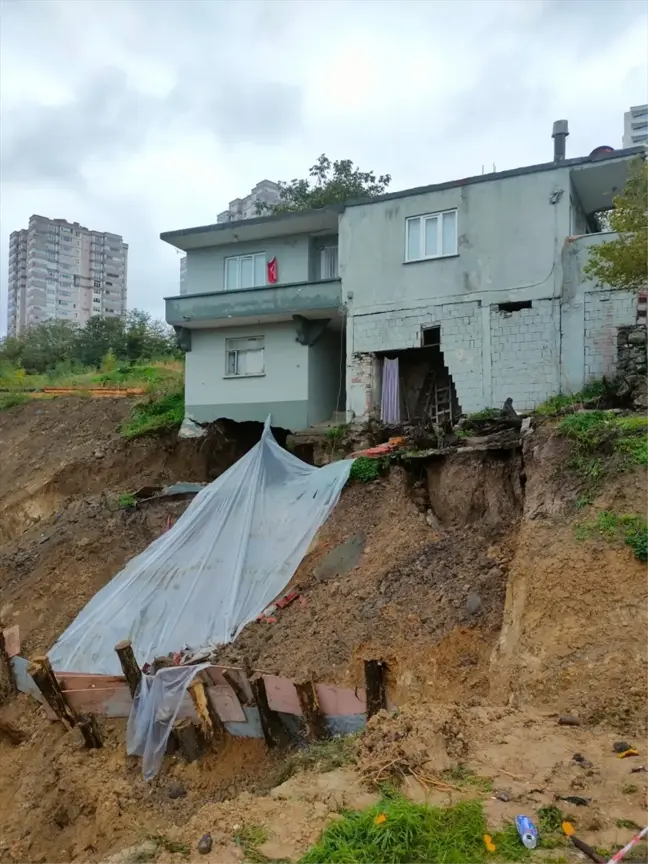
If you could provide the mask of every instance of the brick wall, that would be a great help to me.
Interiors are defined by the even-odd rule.
[[[533,300],[531,308],[510,312],[501,312],[496,304],[490,307],[491,346],[492,405],[499,408],[509,396],[517,410],[531,409],[559,391],[558,347],[559,327],[559,310],[557,301],[547,300]]]
[[[604,290],[585,294],[585,357],[584,380],[600,379],[604,376],[613,378],[616,373],[617,347],[617,335],[619,327],[635,324],[637,316],[637,298],[635,292],[616,290]]]
[[[453,378],[459,402],[464,412],[480,410],[483,406],[483,380],[481,308],[478,302],[467,302],[415,308],[397,312],[377,313],[353,317],[353,352],[366,352],[402,350],[421,347],[421,329],[437,325],[441,326],[441,347],[445,362]]]

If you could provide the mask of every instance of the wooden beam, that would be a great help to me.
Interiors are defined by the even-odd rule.
[[[63,694],[47,657],[38,657],[31,662],[28,671],[41,692],[44,698],[67,729],[71,728],[77,724],[76,714],[68,704]]]
[[[141,681],[142,673],[134,654],[132,647],[132,643],[128,640],[123,640],[114,647],[117,654],[132,697],[134,698]]]
[[[7,702],[16,695],[18,691],[10,657],[6,645],[4,633],[0,624],[0,704]]]
[[[248,705],[250,701],[248,695],[232,671],[227,670],[223,670],[222,675],[225,680],[233,690],[241,705],[241,706]]]
[[[202,734],[200,728],[193,723],[189,719],[185,719],[176,725],[173,730],[174,736],[184,757],[188,763],[195,761],[204,754],[206,749],[204,736]]]
[[[380,711],[387,708],[385,680],[387,667],[385,662],[381,660],[368,660],[364,662],[366,698],[366,717],[368,720]]]
[[[226,731],[222,721],[215,710],[203,681],[199,680],[200,672],[189,687],[189,692],[197,712],[201,726],[207,740],[213,745],[220,741],[225,737]]]
[[[78,716],[78,726],[82,734],[85,744],[88,749],[100,749],[103,745],[102,738],[97,724],[96,717],[92,714],[82,714]]]
[[[262,730],[268,748],[273,748],[287,743],[287,736],[280,718],[276,712],[270,709],[263,676],[259,673],[250,677],[250,683],[254,697],[256,706],[259,713]]]
[[[314,740],[321,739],[327,737],[328,733],[319,703],[318,697],[312,680],[300,682],[295,682],[295,687],[304,718],[308,740]]]

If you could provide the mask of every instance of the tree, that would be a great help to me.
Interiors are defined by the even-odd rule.
[[[256,206],[257,214],[291,212],[324,207],[354,199],[377,196],[383,193],[391,181],[391,174],[376,176],[374,172],[361,172],[351,160],[337,160],[333,162],[323,153],[309,171],[309,179],[294,179],[289,182],[279,181],[280,202],[272,206],[259,201]]]
[[[587,275],[598,282],[615,288],[637,290],[645,288],[648,281],[648,164],[641,156],[631,162],[626,187],[623,194],[614,199],[614,206],[609,215],[609,230],[617,232],[618,236],[609,241],[600,243],[590,249],[589,259],[584,269]]]

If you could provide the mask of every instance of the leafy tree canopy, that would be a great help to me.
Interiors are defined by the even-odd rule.
[[[289,182],[279,181],[280,193],[280,202],[272,206],[259,202],[256,206],[257,214],[273,214],[319,208],[357,198],[374,197],[383,193],[391,181],[391,174],[381,175],[377,177],[374,172],[361,172],[350,159],[332,161],[323,153],[311,168],[308,179],[294,179]]]
[[[584,269],[587,275],[599,283],[606,284],[614,288],[638,290],[645,288],[648,282],[648,165],[643,158],[639,157],[631,163],[626,187],[622,195],[616,198],[608,220],[609,230],[618,233],[618,237],[594,246],[590,249],[589,259]]]
[[[22,367],[26,372],[40,374],[51,371],[62,364],[74,366],[99,368],[105,355],[112,354],[117,360],[133,363],[143,360],[180,355],[172,328],[158,321],[153,320],[149,314],[140,310],[132,310],[123,318],[102,318],[98,316],[92,316],[82,328],[66,321],[52,320],[27,328],[16,337],[8,337],[0,341],[0,361],[15,367]]]

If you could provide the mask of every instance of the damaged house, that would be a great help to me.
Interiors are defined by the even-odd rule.
[[[584,158],[565,159],[566,121],[554,123],[554,159],[547,163],[406,190],[338,206],[162,233],[162,239],[187,253],[186,295],[166,298],[166,315],[186,352],[186,414],[201,423],[222,418],[263,421],[271,413],[273,425],[296,431],[329,421],[361,421],[376,415],[391,423],[424,418],[440,421],[501,404],[510,397],[518,410],[529,410],[559,392],[578,392],[588,380],[615,373],[617,328],[636,323],[636,295],[592,283],[583,271],[591,246],[612,236],[601,232],[596,214],[609,209],[625,184],[630,161],[642,148],[617,151],[603,146]]]

